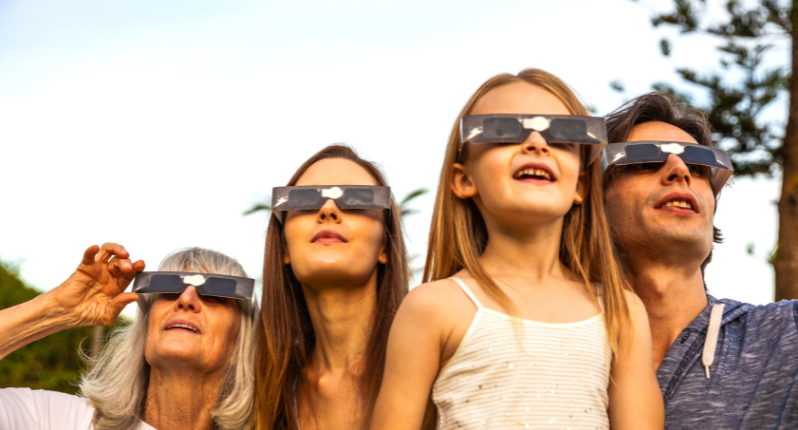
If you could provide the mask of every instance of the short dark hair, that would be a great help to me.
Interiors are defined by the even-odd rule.
[[[605,117],[609,143],[626,142],[633,128],[637,125],[648,122],[661,122],[672,125],[688,133],[698,144],[713,147],[712,132],[706,114],[702,111],[691,107],[676,97],[665,93],[653,92],[638,97],[629,101]],[[612,166],[604,173],[604,189],[610,184],[617,174],[616,166]],[[723,243],[723,237],[719,228],[713,226],[713,242],[718,243]],[[712,259],[712,251],[701,264],[702,279],[706,267]],[[716,199],[715,212],[717,209],[717,197]]]

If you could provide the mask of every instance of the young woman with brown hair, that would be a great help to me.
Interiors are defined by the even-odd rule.
[[[400,302],[407,292],[408,269],[399,209],[388,189],[385,179],[375,165],[359,157],[350,147],[332,144],[314,155],[301,166],[289,181],[285,197],[275,198],[273,213],[267,232],[263,282],[262,328],[258,340],[258,361],[256,373],[256,421],[259,429],[357,429],[367,427],[382,379],[389,328]],[[371,190],[384,193],[383,209],[354,209],[348,205],[346,187]],[[315,210],[281,210],[285,203],[292,207],[290,199],[308,192],[318,199]]]
[[[384,382],[374,413],[373,429],[419,429],[430,394],[438,412],[438,429],[597,428],[634,429],[663,428],[663,402],[654,373],[647,316],[638,298],[625,287],[604,217],[600,165],[594,162],[599,149],[607,142],[602,118],[591,118],[570,88],[555,76],[541,70],[527,69],[517,75],[501,74],[490,79],[481,86],[462,109],[450,136],[437,194],[423,284],[411,292],[401,306],[390,335]]]

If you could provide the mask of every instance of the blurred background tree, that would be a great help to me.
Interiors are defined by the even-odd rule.
[[[780,0],[739,1],[673,0],[673,11],[656,14],[652,17],[652,25],[677,28],[682,35],[701,34],[718,40],[720,72],[697,71],[690,68],[676,68],[677,72],[690,90],[680,91],[670,83],[661,82],[653,85],[653,89],[675,95],[706,113],[713,128],[715,144],[731,154],[736,176],[774,175],[780,173],[782,178],[781,198],[778,203],[779,229],[776,247],[769,259],[775,270],[775,300],[798,299],[798,128],[798,83],[791,71],[798,61],[797,45],[798,13],[796,2]],[[787,124],[774,124],[763,118],[762,112],[782,95],[788,99]],[[773,61],[766,62],[774,52],[774,44],[787,44],[789,55],[785,66],[773,66]],[[674,47],[669,39],[662,38],[659,45],[662,55],[669,57]],[[708,7],[722,5],[724,16],[718,21],[708,13]],[[623,83],[616,81],[609,84],[615,90],[623,93]]]
[[[93,327],[83,327],[61,331],[34,342],[8,355],[0,361],[0,388],[13,387],[24,387],[57,391],[73,394],[78,394],[77,382],[80,374],[86,367],[86,363],[81,359],[78,350],[82,347],[88,348],[93,331]],[[20,278],[16,268],[0,261],[0,310],[31,300],[41,293],[25,284]],[[115,326],[129,323],[120,317]]]

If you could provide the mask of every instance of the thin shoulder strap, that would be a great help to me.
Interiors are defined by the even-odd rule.
[[[483,308],[481,303],[465,284],[462,280],[453,276],[449,278],[454,280],[474,303],[479,311]]]

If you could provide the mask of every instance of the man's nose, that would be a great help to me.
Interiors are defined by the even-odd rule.
[[[669,185],[675,182],[684,182],[689,187],[692,183],[692,177],[689,168],[681,158],[674,154],[670,154],[665,163],[662,170],[662,180],[664,185]]]

